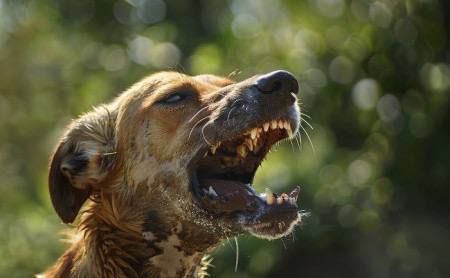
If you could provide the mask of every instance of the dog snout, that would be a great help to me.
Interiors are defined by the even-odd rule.
[[[290,72],[282,70],[277,70],[279,71],[274,71],[258,77],[255,82],[255,85],[259,92],[266,94],[283,94],[290,95],[290,93],[298,94],[299,89],[299,85],[297,79]]]

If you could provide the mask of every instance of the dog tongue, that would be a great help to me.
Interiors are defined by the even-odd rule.
[[[234,181],[215,179],[204,179],[200,181],[203,187],[208,190],[208,194],[203,199],[204,204],[213,209],[225,212],[251,210],[256,210],[254,205],[258,197],[253,192],[253,190],[250,186],[240,182]]]

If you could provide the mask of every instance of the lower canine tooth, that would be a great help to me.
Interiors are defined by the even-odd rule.
[[[273,194],[270,189],[266,188],[265,192],[266,196],[266,203],[269,205],[271,205],[275,203],[275,196],[274,198]]]
[[[297,201],[300,191],[301,190],[299,186],[297,186],[290,192],[289,196],[295,200],[295,202]]]

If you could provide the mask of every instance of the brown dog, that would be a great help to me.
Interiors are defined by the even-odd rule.
[[[202,258],[220,244],[223,239],[247,232],[261,238],[275,239],[289,234],[300,220],[296,202],[299,189],[294,189],[290,194],[258,193],[250,186],[255,172],[272,145],[279,140],[293,136],[299,127],[300,115],[297,101],[298,83],[292,75],[285,71],[276,71],[265,75],[259,75],[237,83],[231,80],[211,75],[189,76],[174,72],[163,72],[152,75],[135,84],[112,102],[81,116],[70,124],[55,152],[50,166],[49,185],[52,202],[57,213],[65,223],[73,223],[84,203],[71,246],[43,276],[48,277],[195,277],[203,275]]]

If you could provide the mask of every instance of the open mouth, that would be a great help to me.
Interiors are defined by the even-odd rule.
[[[246,131],[235,137],[217,143],[209,149],[202,152],[203,157],[198,160],[192,183],[195,198],[200,207],[212,214],[231,217],[241,229],[260,237],[272,239],[281,237],[291,232],[296,223],[301,220],[298,212],[297,201],[300,190],[298,186],[289,193],[275,194],[268,189],[263,193],[257,192],[251,184],[258,168],[273,145],[277,142],[293,135],[292,121],[280,119],[267,122],[259,126]]]

